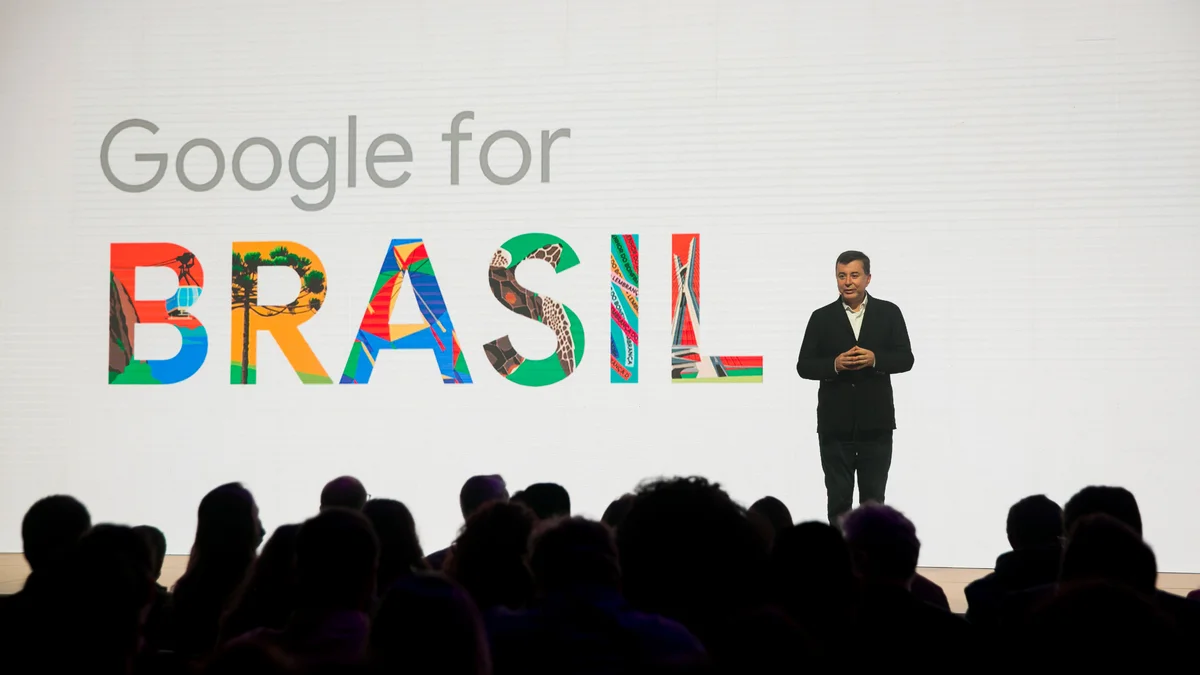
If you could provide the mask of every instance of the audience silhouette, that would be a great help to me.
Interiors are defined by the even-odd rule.
[[[370,497],[358,480],[344,475],[324,486],[316,513],[303,523],[279,526],[265,543],[254,496],[239,482],[220,485],[201,499],[187,570],[171,590],[160,584],[167,548],[164,533],[150,525],[93,524],[86,506],[70,496],[54,495],[34,502],[22,521],[23,550],[31,571],[21,592],[0,599],[0,650],[7,674],[60,672],[135,675],[289,675],[402,673],[452,675],[775,673],[930,669],[995,670],[1178,669],[1200,639],[1200,603],[1158,589],[1157,556],[1143,537],[1142,513],[1130,491],[1114,486],[1086,486],[1061,507],[1043,494],[1020,499],[1008,511],[1006,529],[1010,550],[998,556],[994,571],[966,587],[966,616],[953,614],[943,589],[917,573],[922,547],[915,525],[895,507],[867,502],[832,524],[795,522],[783,501],[768,495],[744,509],[720,485],[696,476],[652,479],[610,503],[599,521],[573,515],[570,494],[558,483],[536,483],[512,495],[497,474],[468,478],[458,496],[464,524],[450,547],[425,558],[413,514],[400,500]]]

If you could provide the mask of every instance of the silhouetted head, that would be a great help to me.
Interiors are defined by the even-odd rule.
[[[64,563],[82,537],[91,527],[90,514],[84,505],[73,497],[62,495],[56,495],[43,498],[34,503],[26,513],[22,522],[22,538],[25,557],[32,571],[37,572],[54,568]]]
[[[414,520],[408,508],[401,502],[389,499],[371,499],[363,509],[363,513],[370,521],[379,539],[380,553],[377,592],[383,594],[392,583],[399,578],[410,574],[416,569],[424,569],[424,554],[420,544]]]
[[[68,658],[79,657],[87,662],[90,672],[120,672],[122,667],[128,668],[141,647],[143,627],[154,593],[149,544],[142,535],[125,526],[102,524],[93,528],[79,540],[78,548],[73,556],[65,597],[66,606],[58,608],[66,624],[66,634],[62,646],[73,653]]]
[[[571,504],[568,492],[560,485],[553,483],[538,483],[530,486],[512,497],[512,501],[518,501],[528,506],[538,518],[543,520],[552,518],[569,516],[571,512]]]
[[[626,494],[611,502],[601,517],[601,521],[616,531],[624,520],[633,505],[635,498],[634,494]]]
[[[1063,534],[1063,513],[1061,507],[1044,495],[1033,495],[1020,500],[1009,509],[1006,526],[1008,541],[1014,550],[1021,550],[1054,547],[1060,546]]]
[[[139,581],[139,587],[144,590],[144,584],[140,584],[143,576],[149,579],[152,571],[153,558],[150,544],[143,535],[134,528],[122,525],[108,524],[97,524],[79,542],[78,554],[74,558],[76,563],[91,561],[103,564],[113,562],[136,569]],[[80,571],[77,564],[76,571]]]
[[[776,533],[793,525],[792,517],[788,508],[781,500],[772,496],[767,496],[756,501],[750,507],[749,511],[760,513],[768,520]]]
[[[792,517],[786,505],[780,500],[772,496],[767,496],[753,503],[748,510],[750,514],[757,517],[766,527],[766,531],[769,540],[773,542],[775,537],[780,531],[793,525]]]
[[[487,636],[479,610],[466,590],[443,575],[423,572],[400,579],[386,594],[372,623],[369,646],[370,660],[377,672],[414,673],[442,673],[458,675],[489,675],[492,671]]]
[[[278,527],[264,545],[261,554],[255,562],[251,580],[265,581],[269,579],[270,583],[294,586],[296,579],[296,554],[298,537],[301,528],[301,524],[286,524]]]
[[[327,483],[321,492],[320,505],[321,510],[336,507],[346,508],[354,510],[362,510],[368,499],[368,494],[362,483],[356,478],[349,476],[341,476]]]
[[[379,543],[370,523],[360,511],[339,507],[330,507],[304,523],[298,533],[296,543],[296,563],[298,582],[298,601],[302,607],[329,610],[352,610],[367,611],[374,597],[377,570]]]
[[[1148,545],[1126,524],[1106,514],[1097,513],[1080,518],[1073,526],[1064,552],[1060,577],[1063,582],[1084,581],[1103,581],[1124,584],[1137,591],[1150,595],[1156,590],[1157,574],[1156,557]]]
[[[840,531],[827,523],[812,521],[783,528],[776,536],[770,559],[770,578],[778,598],[789,611],[795,614],[811,611],[825,611],[830,604],[845,603],[854,586],[854,572],[849,548]]]
[[[495,501],[508,501],[509,495],[505,482],[499,475],[481,475],[469,478],[462,487],[460,493],[460,507],[464,521],[485,504]]]
[[[165,558],[167,546],[165,536],[161,530],[152,526],[146,525],[142,525],[133,528],[139,535],[143,536],[150,548],[151,556],[151,573],[156,581],[161,575],[162,568]]]
[[[843,522],[843,531],[857,575],[868,585],[896,585],[908,587],[916,572],[920,549],[920,543],[913,523],[897,510],[887,505],[870,504],[861,506],[847,514]]]
[[[767,555],[767,543],[739,505],[718,485],[699,477],[654,480],[639,488],[633,506],[617,531],[618,545],[625,595],[637,608],[680,621],[702,640],[721,622],[738,610],[759,603],[765,588],[763,576]]]
[[[491,502],[482,507],[468,518],[462,531],[454,543],[446,565],[447,573],[467,590],[482,611],[501,606],[515,609],[524,606],[532,596],[532,579],[525,562],[530,537],[537,517],[525,505],[514,502]]]
[[[534,534],[531,546],[530,565],[537,588],[543,594],[585,587],[619,588],[621,575],[615,538],[610,528],[602,523],[578,517],[549,522]]]
[[[1076,521],[1087,515],[1098,513],[1106,514],[1124,523],[1141,537],[1143,533],[1140,510],[1134,495],[1125,488],[1108,486],[1089,486],[1076,493],[1067,503],[1064,508],[1064,530],[1068,535]]]
[[[251,493],[238,482],[221,485],[207,493],[201,502],[198,511],[196,536],[189,565],[190,570],[194,559],[203,559],[214,557],[234,556],[248,565],[264,536],[258,514],[258,508]]]

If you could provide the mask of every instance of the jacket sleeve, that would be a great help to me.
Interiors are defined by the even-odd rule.
[[[914,364],[914,356],[912,352],[910,340],[903,314],[897,306],[891,325],[891,329],[886,348],[876,352],[875,370],[889,374],[896,374],[910,371]]]
[[[809,320],[801,346],[797,363],[797,372],[802,379],[817,380],[835,379],[838,374],[835,367],[835,357],[825,357],[820,354],[819,345],[819,338],[820,330],[818,312],[814,311]]]

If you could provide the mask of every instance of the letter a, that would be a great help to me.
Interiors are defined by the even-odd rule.
[[[451,318],[423,241],[419,239],[394,239],[382,266],[342,376],[341,383],[368,384],[381,350],[394,349],[431,349],[434,353],[445,384],[471,383],[467,362],[457,339]],[[409,275],[423,323],[407,324],[392,324],[391,319],[397,296],[401,289],[405,274]]]

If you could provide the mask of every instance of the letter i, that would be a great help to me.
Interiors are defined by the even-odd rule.
[[[610,383],[634,384],[638,382],[639,323],[638,294],[639,281],[638,234],[613,234],[611,238],[610,259],[611,274],[610,279]]]

